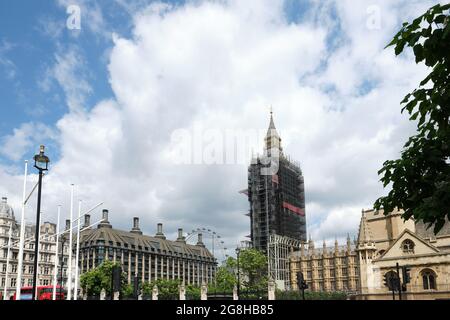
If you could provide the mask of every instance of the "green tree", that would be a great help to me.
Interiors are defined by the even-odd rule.
[[[243,285],[250,290],[267,290],[267,257],[260,251],[251,247],[250,249],[241,250],[240,255],[240,260],[239,262],[241,271],[244,276],[242,280]]]
[[[161,300],[177,300],[179,297],[179,290],[180,280],[164,279],[158,279],[155,281],[150,282],[150,287],[152,290],[155,284],[158,288],[158,299]]]
[[[450,31],[449,14],[450,4],[442,5],[438,4],[429,9],[426,13],[416,19],[411,23],[406,22],[387,47],[395,46],[395,54],[399,55],[407,47],[412,48],[417,63],[422,63],[433,69],[420,84],[419,88],[408,94],[401,103],[404,105],[402,113],[406,110],[410,116],[410,121],[417,121],[417,134],[409,138],[402,151],[400,159],[386,161],[379,172],[384,188],[391,184],[392,188],[387,196],[379,198],[373,206],[377,209],[384,209],[385,214],[390,214],[395,208],[404,209],[403,219],[407,220],[412,217],[417,221],[422,221],[430,227],[434,225],[435,234],[443,227],[446,217],[450,219],[450,128],[449,120],[450,112]]]
[[[113,267],[120,264],[118,264],[110,261],[106,261],[99,266],[85,273],[80,276],[80,285],[87,294],[91,296],[95,296],[100,295],[101,290],[105,289],[107,294],[110,295],[111,293],[111,287],[112,271]],[[122,272],[122,284],[126,283],[125,282],[125,276]]]

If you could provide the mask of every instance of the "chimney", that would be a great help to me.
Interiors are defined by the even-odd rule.
[[[205,247],[204,243],[202,241],[202,233],[198,233],[198,241],[196,245],[196,246],[200,246]]]
[[[178,237],[176,241],[179,242],[184,242],[185,244],[185,239],[183,235],[183,230],[184,229],[180,228],[178,230]]]
[[[72,222],[68,219],[66,220],[66,224],[65,231],[66,231],[70,229],[70,222]]]
[[[102,220],[103,220],[98,226],[98,228],[106,227],[107,228],[112,228],[112,226],[108,220],[108,215],[109,211],[107,209],[103,209],[102,214]]]
[[[166,238],[163,233],[163,225],[162,223],[158,223],[157,226],[157,232],[155,236],[157,238],[166,239]]]
[[[84,223],[83,228],[86,228],[90,226],[90,216],[91,215],[87,214],[84,217]]]
[[[133,220],[133,227],[131,231],[132,233],[141,234],[142,236],[142,233],[139,227],[139,219],[138,217],[134,217]]]

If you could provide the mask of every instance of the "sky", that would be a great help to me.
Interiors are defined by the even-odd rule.
[[[92,213],[92,221],[99,220],[101,208],[109,208],[109,219],[114,227],[127,230],[132,228],[132,217],[139,216],[141,229],[148,234],[155,234],[157,223],[162,222],[167,237],[175,240],[177,230],[209,229],[222,236],[225,247],[232,248],[249,234],[248,200],[238,191],[247,188],[247,169],[252,154],[262,153],[264,133],[268,126],[270,105],[285,153],[300,163],[305,179],[306,207],[308,234],[316,241],[343,239],[348,235],[356,236],[362,209],[370,209],[377,198],[385,193],[377,175],[384,161],[398,157],[407,138],[415,132],[415,125],[400,113],[400,101],[419,84],[429,70],[415,63],[411,51],[396,57],[392,48],[384,48],[405,21],[410,21],[438,2],[422,0],[395,1],[305,0],[130,1],[122,0],[49,0],[41,1],[0,1],[0,195],[7,197],[19,218],[22,193],[24,161],[30,160],[43,143],[51,160],[50,169],[44,179],[42,220],[56,221],[57,206],[61,204],[63,219],[68,217],[70,209],[70,184],[75,184],[75,215],[80,199],[82,212],[102,201],[104,205]],[[35,197],[26,205],[26,220],[31,223],[35,218]],[[38,180],[30,162],[27,191]]]

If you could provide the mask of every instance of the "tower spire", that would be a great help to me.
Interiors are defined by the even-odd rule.
[[[282,150],[281,143],[281,139],[276,129],[273,118],[273,110],[271,105],[270,107],[270,121],[268,130],[266,135],[265,142],[265,149],[269,154],[271,153],[271,149],[277,149],[281,154]]]

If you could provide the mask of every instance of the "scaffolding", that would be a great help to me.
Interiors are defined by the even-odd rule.
[[[271,234],[269,237],[268,252],[268,268],[269,278],[273,279],[276,282],[278,289],[285,290],[290,290],[290,272],[289,257],[291,252],[300,250],[301,245],[301,241],[299,240],[275,234]]]

